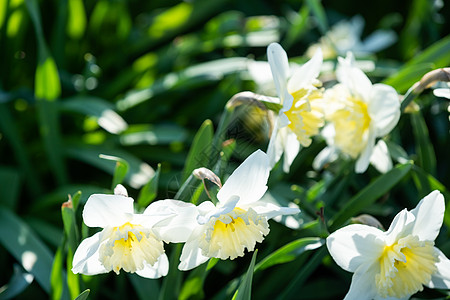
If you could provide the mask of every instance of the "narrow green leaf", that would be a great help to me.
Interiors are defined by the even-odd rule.
[[[144,185],[154,176],[155,172],[152,167],[133,155],[124,150],[99,146],[77,145],[73,146],[69,146],[65,149],[68,156],[92,165],[107,172],[112,175],[115,175],[116,164],[111,163],[111,161],[100,158],[101,154],[109,156],[119,157],[129,164],[129,168],[124,180],[133,188],[139,188]]]
[[[158,164],[157,170],[156,170],[155,174],[141,190],[139,194],[137,202],[139,206],[144,207],[148,206],[156,197],[157,196],[158,188],[159,177],[161,169],[161,164]]]
[[[35,81],[35,97],[40,100],[54,101],[60,96],[61,92],[60,82],[56,64],[52,57],[45,55],[42,59],[39,59],[38,65],[36,70]]]
[[[294,278],[290,281],[288,286],[283,291],[276,299],[278,300],[289,299],[294,299],[302,289],[302,286],[311,274],[318,268],[326,254],[327,254],[326,247],[322,247],[322,248],[315,252],[310,260],[302,267]]]
[[[202,299],[204,298],[204,294],[203,287],[204,281],[208,272],[208,264],[206,263],[199,266],[192,271],[184,282],[179,295],[178,300]]]
[[[89,296],[90,291],[91,290],[87,289],[81,293],[77,298],[74,299],[77,300],[87,300],[88,298],[88,294]]]
[[[187,140],[188,136],[188,131],[184,127],[173,125],[160,125],[140,124],[138,125],[130,125],[127,130],[121,133],[120,137],[120,141],[122,145],[127,145],[127,146],[143,144],[154,145],[166,145],[170,144],[174,142],[183,142]]]
[[[301,254],[307,251],[316,249],[320,247],[324,244],[324,240],[320,238],[316,237],[309,237],[305,238],[302,238],[289,243],[270,254],[257,264],[255,268],[255,272],[261,270],[261,271],[271,266],[289,262],[297,258]]]
[[[412,128],[416,143],[416,149],[418,156],[418,164],[427,172],[431,174],[436,174],[436,159],[434,149],[431,143],[427,126],[423,117],[420,111],[410,114]]]
[[[251,298],[251,288],[254,270],[256,258],[258,250],[259,249],[256,249],[253,254],[251,262],[246,274],[243,279],[241,283],[235,293],[232,299],[235,300],[250,300]]]
[[[184,182],[191,174],[194,169],[201,167],[207,167],[210,160],[211,146],[214,134],[212,121],[206,119],[198,131],[195,136],[186,160],[185,167],[183,173],[182,181]]]
[[[116,163],[113,177],[111,190],[115,190],[114,189],[117,185],[122,183],[125,178],[127,173],[129,169],[129,165],[127,161],[119,157],[108,155],[100,154],[99,157],[106,160],[115,161]]]
[[[337,229],[352,217],[361,212],[364,208],[373,203],[381,196],[386,193],[408,174],[412,166],[410,162],[398,165],[385,174],[381,175],[352,198],[333,216],[329,222],[329,228],[331,232]]]
[[[84,5],[82,0],[68,0],[68,13],[67,30],[67,34],[73,39],[78,39],[82,37],[85,31],[86,27],[87,20]]]
[[[61,210],[62,216],[65,234],[67,238],[69,249],[75,250],[78,244],[79,237],[78,228],[76,224],[76,219],[74,211],[72,202],[66,202],[62,205]]]
[[[51,289],[49,278],[52,267],[53,257],[50,251],[22,220],[6,208],[0,207],[0,242],[5,249],[19,262],[26,271],[32,274],[43,289],[49,294]]]
[[[80,293],[80,275],[78,274],[74,274],[71,270],[73,266],[72,264],[73,260],[74,253],[76,248],[73,248],[69,247],[68,249],[66,261],[67,271],[68,269],[67,276],[67,284],[71,299],[73,299],[79,295]]]
[[[395,88],[398,92],[403,93],[407,91],[412,85],[421,79],[423,75],[432,70],[433,70],[434,65],[429,62],[427,63],[423,63],[417,64],[407,65],[402,68],[397,72],[394,73],[389,77],[382,82]]]
[[[0,203],[4,206],[14,211],[17,206],[17,200],[19,195],[20,181],[19,172],[12,168],[0,167],[0,191],[2,191],[2,196],[0,199]]]
[[[146,300],[150,298],[157,297],[155,296],[159,294],[159,286],[158,281],[145,278],[138,275],[134,273],[127,273],[127,276],[130,280],[135,292],[140,300]]]
[[[15,122],[9,109],[6,104],[0,104],[0,130],[8,142],[13,151],[14,155],[18,162],[22,173],[25,178],[27,184],[29,189],[36,195],[41,194],[41,186],[38,179],[36,172],[31,163],[31,161],[26,150],[26,147],[21,136],[19,132],[18,123]]]
[[[2,287],[2,291],[0,293],[0,299],[13,299],[25,290],[32,282],[34,278],[31,274],[24,272],[22,268],[18,265],[14,263],[14,270],[13,275],[10,279],[7,285]]]
[[[59,103],[61,109],[67,111],[80,113],[85,115],[94,117],[97,121],[98,125],[107,131],[114,134],[118,134],[122,132],[127,129],[128,125],[124,119],[118,114],[114,110],[115,106],[111,103],[107,101],[97,97],[89,96],[76,96],[65,99]]]
[[[321,2],[321,0],[307,0],[306,3],[316,18],[318,23],[318,25],[322,35],[324,35],[328,32],[329,28],[324,8]]]
[[[63,242],[57,249],[53,262],[51,272],[50,282],[51,286],[51,297],[53,300],[57,300],[61,299],[64,291],[65,284],[64,280],[65,275],[63,269],[63,265],[64,257],[63,251],[65,243]]]
[[[174,244],[173,250],[170,256],[169,261],[169,270],[168,275],[164,277],[161,289],[159,295],[158,300],[173,300],[177,299],[180,291],[181,282],[182,278],[182,272],[178,270],[177,266],[179,262],[179,258],[181,254],[182,246],[181,244]]]

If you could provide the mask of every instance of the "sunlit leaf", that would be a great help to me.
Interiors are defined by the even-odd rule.
[[[314,250],[320,247],[324,244],[324,240],[317,237],[312,237],[308,238],[302,238],[289,243],[277,250],[272,253],[266,257],[260,262],[255,266],[255,271],[261,271],[271,266],[289,262],[297,258],[298,256],[306,251]]]
[[[32,282],[34,278],[31,274],[24,272],[22,268],[18,265],[14,263],[14,272],[7,285],[0,288],[0,299],[13,299],[25,290]]]
[[[159,163],[158,166],[154,176],[148,181],[146,185],[143,186],[139,194],[137,202],[141,207],[145,207],[149,205],[156,197],[157,196],[158,188],[159,177],[161,170],[161,166]]]
[[[86,15],[84,5],[82,0],[68,0],[68,15],[69,13],[67,24],[67,33],[70,37],[74,39],[78,39],[82,37],[85,31],[86,25]]]
[[[84,291],[79,295],[74,299],[76,300],[87,300],[89,295],[90,291],[91,290],[87,289]]]
[[[416,142],[416,149],[418,156],[418,164],[427,172],[431,174],[436,174],[436,157],[435,152],[430,140],[429,133],[427,126],[423,117],[420,111],[410,114],[410,115],[413,132]]]
[[[183,173],[183,181],[185,181],[190,175],[194,169],[201,167],[208,167],[209,159],[210,161],[211,145],[214,133],[212,123],[210,120],[206,120],[202,125],[195,136],[191,146],[191,148],[187,157]]]
[[[27,272],[33,275],[41,287],[49,294],[51,288],[49,280],[52,267],[53,257],[50,251],[22,220],[13,213],[7,209],[0,207],[0,242],[5,249],[18,261]]]
[[[238,289],[234,295],[232,300],[250,300],[251,298],[251,293],[253,276],[256,258],[258,251],[258,249],[256,249],[253,254],[251,262],[246,274],[243,279]]]

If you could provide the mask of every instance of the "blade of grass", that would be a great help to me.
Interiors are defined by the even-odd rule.
[[[256,258],[258,251],[258,249],[256,249],[253,254],[251,262],[246,274],[243,279],[241,283],[235,293],[232,299],[235,300],[250,300],[251,298],[251,293],[253,276]]]

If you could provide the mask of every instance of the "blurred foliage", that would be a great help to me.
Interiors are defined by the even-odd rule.
[[[318,137],[310,148],[302,150],[292,166],[290,174],[283,174],[279,168],[272,172],[269,197],[282,204],[297,203],[303,211],[296,219],[298,227],[291,230],[271,220],[271,232],[255,253],[232,261],[213,261],[188,273],[175,270],[180,250],[179,245],[165,246],[172,262],[168,277],[149,281],[132,274],[106,274],[93,277],[71,274],[71,262],[76,244],[91,233],[81,222],[81,207],[91,193],[110,193],[109,187],[123,181],[141,209],[155,199],[174,198],[207,199],[202,184],[189,177],[190,172],[202,164],[223,176],[257,148],[266,149],[268,138],[268,123],[244,106],[228,113],[225,104],[237,92],[257,89],[246,68],[254,60],[265,61],[266,46],[272,42],[281,42],[294,62],[305,62],[305,51],[339,21],[360,14],[365,20],[363,37],[378,29],[390,29],[396,33],[399,41],[382,51],[359,58],[373,63],[368,73],[373,82],[384,80],[403,94],[429,70],[450,65],[450,4],[440,0],[368,1],[341,0],[271,1],[196,0],[192,1],[82,0],[1,0],[0,6],[0,262],[3,271],[0,275],[0,297],[24,299],[33,298],[122,299],[126,298],[157,299],[202,299],[249,299],[251,293],[255,299],[335,299],[345,295],[351,276],[333,263],[322,245],[328,226],[334,230],[360,213],[370,213],[386,225],[398,210],[412,206],[432,189],[442,190],[447,202],[445,224],[436,243],[449,257],[450,199],[450,175],[448,102],[426,91],[415,100],[420,111],[403,114],[397,127],[391,134],[390,152],[399,164],[389,173],[381,175],[371,167],[362,176],[352,173],[351,162],[330,166],[320,173],[312,169],[311,162],[325,144]],[[330,70],[324,70],[322,79],[325,86],[334,80]],[[425,289],[423,297],[443,297],[442,293]],[[327,62],[333,67],[336,61],[332,59]],[[324,215],[316,215],[324,207]]]

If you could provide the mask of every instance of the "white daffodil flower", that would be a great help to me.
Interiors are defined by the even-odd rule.
[[[375,166],[381,172],[385,172],[393,166],[384,142],[375,143],[377,138],[386,136],[396,125],[400,117],[400,103],[397,92],[390,86],[383,84],[372,84],[367,76],[355,66],[353,56],[349,53],[346,59],[340,58],[337,70],[337,76],[339,83],[324,93],[324,98],[326,102],[325,118],[329,123],[322,133],[330,148],[336,148],[356,160],[355,171],[362,174],[367,168],[370,162],[376,162]],[[315,162],[315,166],[324,162],[325,154],[319,152],[321,163]],[[328,149],[324,149],[324,153],[336,153]]]
[[[234,259],[239,256],[243,256],[245,250],[253,251],[257,242],[262,242],[264,238],[269,232],[268,220],[276,216],[295,214],[299,212],[299,208],[280,207],[270,203],[259,201],[266,191],[270,168],[267,155],[259,149],[244,161],[231,175],[216,195],[219,202],[215,205],[209,201],[203,202],[197,207],[198,211],[195,226],[192,233],[184,245],[180,259],[179,270],[190,270],[205,262],[212,257],[223,259]]]
[[[337,23],[326,33],[324,37],[320,38],[319,43],[312,45],[307,49],[306,56],[312,57],[319,46],[323,51],[325,59],[332,59],[339,55],[345,55],[348,51],[352,51],[357,55],[366,55],[377,52],[386,48],[396,42],[397,37],[394,31],[390,30],[377,30],[362,40],[361,37],[364,27],[365,20],[359,15],[357,15],[349,20],[343,20]]]
[[[405,209],[397,214],[389,228],[386,232],[371,226],[356,224],[346,226],[332,233],[327,239],[327,246],[330,253],[337,264],[345,270],[354,273],[350,288],[345,298],[346,300],[395,299],[407,299],[418,291],[422,291],[424,285],[431,288],[444,289],[450,289],[450,261],[439,249],[434,246],[434,242],[442,225],[445,208],[444,196],[438,191],[434,191],[419,202],[415,209],[409,211]]]
[[[317,79],[320,72],[322,61],[322,53],[319,49],[312,59],[299,68],[292,75],[290,72],[287,55],[283,48],[278,43],[273,43],[268,46],[267,52],[268,58],[279,101],[282,106],[277,117],[269,143],[268,152],[271,167],[273,167],[284,152],[284,159],[283,170],[288,173],[290,166],[300,150],[300,146],[307,147],[312,143],[311,136],[318,134],[320,127],[324,125],[321,91],[315,86],[319,83]]]
[[[90,196],[85,205],[83,212],[83,221],[89,227],[99,227],[103,230],[82,241],[74,255],[72,272],[76,274],[93,275],[114,271],[117,275],[122,268],[125,272],[135,273],[145,278],[158,278],[167,274],[169,265],[163,246],[163,240],[177,242],[186,241],[180,235],[188,236],[190,233],[189,229],[180,230],[179,223],[189,218],[191,205],[180,201],[170,200],[155,201],[141,214],[135,214],[133,204],[134,200],[127,195],[127,191],[121,184],[115,188],[115,195],[99,194],[94,194]],[[154,229],[161,225],[159,231]]]

